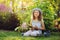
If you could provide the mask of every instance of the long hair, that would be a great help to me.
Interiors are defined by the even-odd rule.
[[[33,9],[33,13],[32,16],[34,21],[35,19],[34,12],[36,11],[40,11],[39,12],[38,20],[41,21],[42,17],[42,13],[41,9],[37,8]]]

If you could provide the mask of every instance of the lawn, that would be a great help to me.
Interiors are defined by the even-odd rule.
[[[21,36],[20,32],[10,31],[6,31],[0,30],[0,40],[60,40],[60,32],[58,33],[59,32],[55,32],[51,33],[51,36],[49,37],[43,37],[45,36],[37,37],[27,37]]]

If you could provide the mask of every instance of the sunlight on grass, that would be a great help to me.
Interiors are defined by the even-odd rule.
[[[0,31],[0,40],[60,40],[60,33],[54,32],[56,33],[51,34],[51,36],[49,37],[42,36],[40,37],[27,37],[21,36],[21,33],[20,32],[10,31]]]
[[[4,38],[0,38],[0,40],[59,40],[60,38],[56,37],[40,37],[42,38],[38,37],[2,37]]]
[[[2,40],[35,40],[35,38],[27,37],[2,37],[4,38],[0,38]]]

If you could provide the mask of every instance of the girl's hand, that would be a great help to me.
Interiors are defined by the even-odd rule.
[[[31,30],[38,30],[38,27],[36,26],[34,27],[32,27]]]
[[[34,27],[32,27],[31,30],[34,30]]]
[[[38,30],[38,28],[35,24],[35,30]]]

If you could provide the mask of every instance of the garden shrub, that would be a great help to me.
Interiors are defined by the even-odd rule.
[[[27,7],[31,9],[30,10],[34,9],[35,8],[40,8],[42,10],[43,14],[42,13],[44,21],[46,29],[49,30],[54,30],[54,23],[53,25],[54,17],[55,13],[54,8],[50,2],[48,1],[49,2],[45,1],[47,2],[42,2],[41,5],[39,1],[36,2],[38,3],[36,3],[32,6]]]
[[[14,30],[16,27],[20,25],[19,23],[19,19],[18,21],[16,14],[15,16],[15,13],[4,12],[0,12],[0,29],[10,30]]]
[[[11,30],[15,30],[13,29],[20,25],[20,21],[18,19],[16,15],[16,13],[13,13],[11,8],[2,3],[0,3],[0,29]]]

